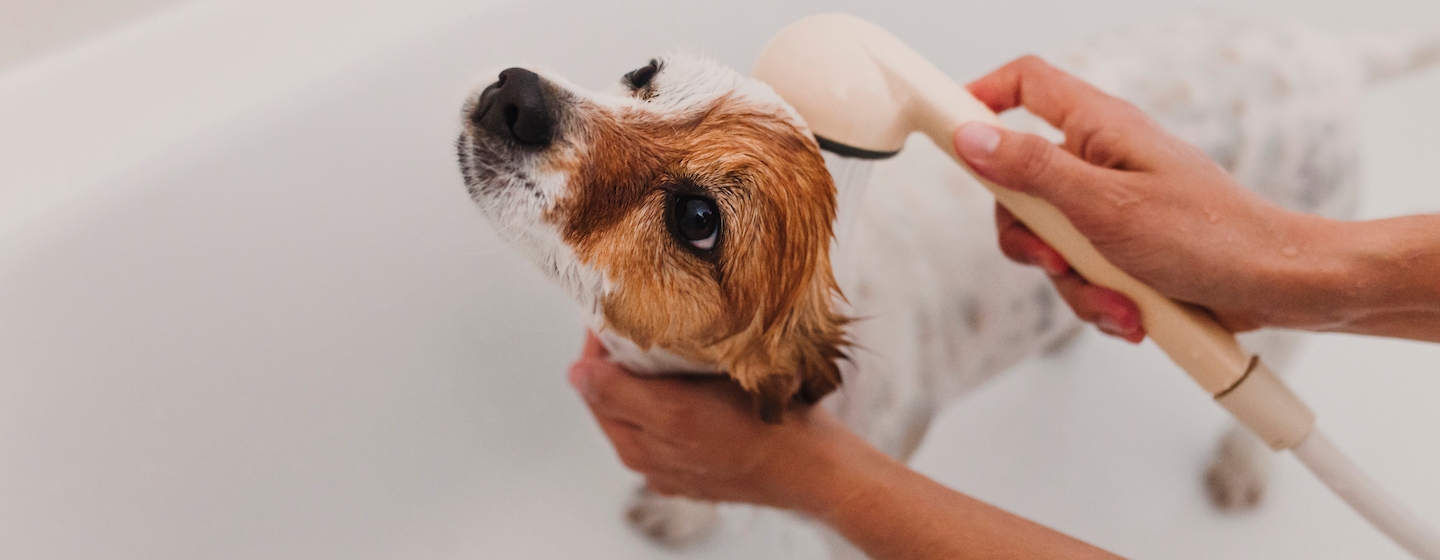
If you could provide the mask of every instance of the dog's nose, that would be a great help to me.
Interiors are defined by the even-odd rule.
[[[544,146],[551,141],[554,129],[554,104],[539,76],[533,72],[520,68],[509,68],[499,74],[497,82],[486,88],[482,94],[471,120],[479,127],[502,138],[510,138],[521,144]]]

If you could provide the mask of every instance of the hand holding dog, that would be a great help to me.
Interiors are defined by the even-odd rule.
[[[1173,136],[1138,109],[1030,56],[1014,61],[967,86],[979,99],[997,112],[1023,106],[1063,131],[1066,139],[1059,147],[1037,136],[972,123],[960,127],[954,138],[956,150],[976,172],[1000,185],[1039,197],[1057,206],[1106,258],[1123,270],[1171,298],[1206,307],[1232,332],[1268,326],[1338,331],[1433,340],[1440,339],[1440,296],[1426,276],[1440,271],[1439,216],[1414,216],[1367,222],[1341,222],[1286,210],[1241,187],[1203,152]],[[1087,283],[1060,255],[997,204],[996,217],[1002,251],[1014,261],[1042,266],[1079,317],[1108,333],[1136,343],[1145,336],[1136,304],[1117,292]]]
[[[607,359],[609,354],[593,333],[588,333],[582,356],[570,369],[569,380],[585,400],[605,434],[611,441],[625,466],[646,476],[648,488],[658,493],[714,501],[745,502],[789,509],[810,509],[806,494],[815,477],[804,467],[825,461],[824,455],[847,446],[867,446],[823,409],[791,409],[779,425],[764,424],[751,408],[750,399],[735,383],[724,377],[675,376],[639,378]]]
[[[570,378],[626,466],[644,475],[652,492],[715,501],[737,501],[801,511],[823,521],[875,559],[1038,558],[1114,558],[1109,553],[939,485],[871,447],[821,407],[792,408],[778,425],[761,422],[741,388],[724,377],[638,377],[607,359],[606,351],[594,334],[588,334],[581,358],[570,368]]]

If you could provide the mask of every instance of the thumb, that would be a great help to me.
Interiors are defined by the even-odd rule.
[[[971,122],[963,125],[956,131],[953,141],[956,151],[974,171],[997,185],[1039,197],[1055,205],[1068,215],[1085,212],[1087,203],[1095,200],[1099,190],[1115,184],[1114,172],[1088,163],[1039,136],[1006,130],[980,122]]]

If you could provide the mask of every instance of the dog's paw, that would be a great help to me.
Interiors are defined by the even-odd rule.
[[[636,529],[658,543],[672,547],[681,547],[696,543],[708,536],[720,525],[720,516],[715,504],[686,498],[662,496],[641,488],[626,508],[626,519]]]
[[[1236,425],[1224,434],[1218,442],[1215,457],[1205,475],[1205,485],[1212,503],[1221,510],[1240,511],[1252,509],[1262,503],[1270,480],[1270,464],[1272,452],[1263,442],[1242,426]]]

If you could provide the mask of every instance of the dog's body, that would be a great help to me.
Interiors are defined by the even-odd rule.
[[[627,76],[622,90],[592,95],[548,76],[516,94],[517,73],[470,99],[459,150],[470,192],[499,230],[584,303],[613,358],[639,372],[728,373],[755,395],[762,414],[793,399],[818,401],[843,377],[843,388],[822,402],[873,445],[903,460],[914,450],[937,410],[954,397],[1023,359],[1064,341],[1079,325],[1040,271],[1009,264],[996,249],[991,196],[933,146],[912,140],[899,157],[876,164],[868,181],[841,180],[838,223],[829,175],[856,173],[847,161],[819,153],[802,120],[765,86],[706,60],[670,56]],[[1141,108],[1184,139],[1201,147],[1246,185],[1284,207],[1346,219],[1353,213],[1358,193],[1357,105],[1365,84],[1424,63],[1440,52],[1433,44],[1401,39],[1342,40],[1290,25],[1252,25],[1221,18],[1186,18],[1113,35],[1048,59]],[[1226,435],[1208,481],[1217,504],[1233,507],[1256,503],[1265,485],[1268,450],[1241,429]],[[643,494],[631,510],[631,520],[661,541],[684,542],[706,533],[717,520],[711,505]],[[1298,340],[1292,334],[1264,332],[1246,337],[1247,345],[1280,369]],[[1033,120],[1016,123],[1023,128],[1044,129]]]

